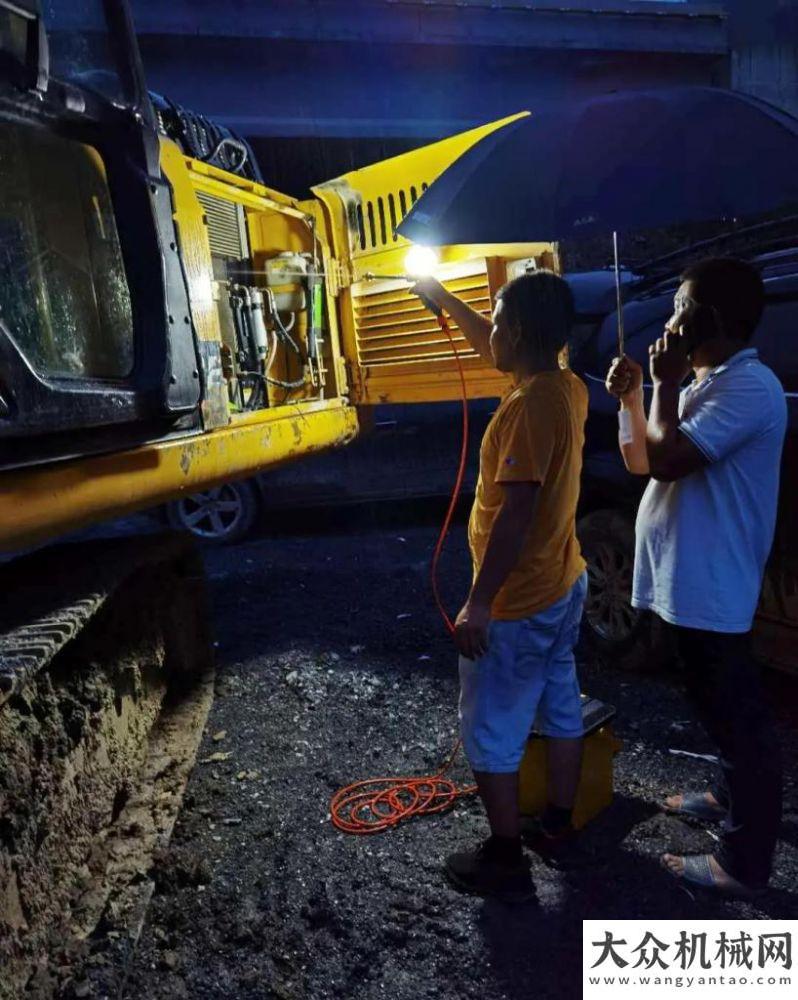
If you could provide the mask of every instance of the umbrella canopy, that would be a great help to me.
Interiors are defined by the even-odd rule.
[[[798,200],[798,120],[764,102],[730,91],[700,87],[686,87],[647,91],[628,91],[561,106],[517,121],[487,136],[462,155],[429,187],[396,230],[414,242],[435,245],[520,242],[576,238],[617,231],[654,228],[680,223],[737,218],[771,212]]]

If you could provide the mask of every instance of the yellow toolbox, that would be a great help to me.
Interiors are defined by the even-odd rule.
[[[580,829],[610,804],[613,797],[613,758],[624,744],[613,734],[612,722],[617,712],[613,707],[582,694],[582,708],[584,735],[584,750],[582,772],[573,815],[573,826]],[[520,805],[522,815],[538,815],[544,811],[547,800],[546,758],[546,739],[533,729],[520,769]]]

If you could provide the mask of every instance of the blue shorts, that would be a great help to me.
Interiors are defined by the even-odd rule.
[[[531,731],[536,721],[538,730],[546,736],[577,739],[583,735],[581,704],[574,654],[587,590],[587,573],[583,574],[564,597],[532,617],[510,621],[490,621],[487,652],[477,661],[460,656],[460,723],[463,746],[473,770],[497,773],[509,773],[518,770]]]

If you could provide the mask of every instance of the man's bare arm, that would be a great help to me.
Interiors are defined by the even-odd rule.
[[[641,389],[629,396],[621,399],[621,412],[629,415],[622,419],[628,428],[628,434],[619,433],[620,450],[626,467],[629,472],[638,475],[648,475],[650,471],[647,449],[647,420],[644,406],[643,391]]]
[[[646,439],[648,462],[652,477],[658,481],[669,482],[678,480],[707,465],[707,459],[691,440],[679,431],[678,401],[680,389],[677,383],[655,383]]]
[[[455,626],[455,642],[460,652],[470,659],[478,659],[487,649],[487,633],[493,600],[518,562],[522,546],[534,521],[540,484],[533,482],[503,483],[503,501],[492,527],[482,563],[466,603],[457,618]]]
[[[680,387],[690,369],[684,337],[669,330],[649,348],[651,373],[654,386],[647,431],[647,452],[650,471],[653,478],[665,482],[672,482],[693,473],[707,464],[707,459],[691,440],[680,431],[679,405]]]
[[[624,357],[614,359],[607,375],[606,389],[620,401],[619,447],[627,470],[631,473],[639,475],[648,475],[650,471],[647,450],[647,423],[644,404],[642,368],[632,358]]]
[[[503,485],[503,501],[492,528],[480,570],[472,587],[470,600],[489,607],[518,561],[522,545],[533,523],[540,484],[533,482],[507,483]]]

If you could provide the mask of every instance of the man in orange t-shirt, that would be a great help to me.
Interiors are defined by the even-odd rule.
[[[549,802],[533,842],[539,853],[555,857],[572,832],[571,815],[581,770],[582,715],[573,649],[577,639],[588,582],[575,531],[588,393],[582,381],[558,363],[573,321],[573,299],[566,281],[550,271],[537,271],[509,282],[499,294],[491,320],[478,313],[430,278],[418,283],[416,291],[448,312],[475,350],[498,369],[514,377],[483,438],[480,455],[480,472],[468,533],[475,574],[469,596],[456,621],[455,641],[459,651],[461,736],[491,826],[491,836],[479,849],[452,855],[446,861],[446,874],[458,888],[487,895],[524,899],[533,890],[521,842],[517,773],[533,723],[547,738]]]

